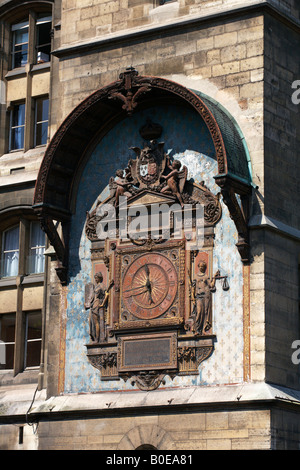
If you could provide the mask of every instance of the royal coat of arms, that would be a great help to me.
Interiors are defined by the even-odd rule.
[[[160,175],[164,172],[166,161],[163,148],[164,148],[164,143],[159,141],[159,143],[155,140],[151,140],[150,142],[145,144],[144,148],[134,147],[130,148],[135,152],[137,156],[137,160],[131,160],[131,173],[133,177],[137,179],[141,187],[147,187],[160,184]]]

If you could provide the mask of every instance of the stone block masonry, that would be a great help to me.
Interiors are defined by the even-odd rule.
[[[124,41],[121,46],[104,48],[68,58],[60,63],[58,83],[54,83],[55,88],[60,87],[60,92],[53,95],[62,97],[63,101],[57,121],[58,123],[81,101],[95,90],[95,86],[99,88],[110,83],[118,78],[119,74],[126,66],[131,65],[138,70],[140,75],[165,76],[176,74],[183,74],[189,77],[198,77],[209,80],[220,88],[226,90],[245,107],[249,106],[254,99],[262,97],[263,63],[263,16],[252,18],[194,30],[190,30],[170,36],[166,34],[140,42]],[[89,30],[91,24],[79,22],[82,32]],[[98,16],[92,16],[95,23]],[[78,15],[76,11],[72,10],[74,16]]]
[[[144,444],[149,444],[160,450],[265,450],[270,449],[271,442],[270,411],[266,409],[259,409],[255,410],[194,412],[173,414],[168,413],[159,415],[153,414],[104,418],[100,419],[96,418],[64,421],[44,422],[39,423],[39,450],[57,450],[61,449],[76,450],[134,450]]]

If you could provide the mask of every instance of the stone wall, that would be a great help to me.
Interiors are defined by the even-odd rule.
[[[286,225],[286,231],[265,232],[266,310],[266,329],[267,379],[272,382],[295,388],[299,387],[299,373],[297,376],[297,366],[291,362],[291,346],[293,341],[300,338],[299,301],[299,259],[297,255],[300,251],[299,240],[292,236],[300,227],[299,200],[299,191],[300,105],[292,104],[292,82],[300,78],[299,51],[299,33],[267,16],[265,22],[265,126],[265,144],[264,159],[265,197],[264,202],[266,215],[276,221],[277,225],[281,223]],[[290,236],[286,235],[289,230]]]
[[[266,187],[265,214],[299,230],[300,226],[300,217],[296,195],[299,190],[299,166],[300,126],[300,106],[292,103],[292,83],[300,78],[299,49],[299,33],[278,22],[271,17],[267,16],[265,26],[265,161],[265,183]]]
[[[262,96],[263,42],[263,16],[232,22],[223,22],[219,25],[214,25],[206,27],[186,28],[184,33],[178,30],[177,34],[161,35],[157,38],[150,38],[144,41],[131,43],[125,38],[121,47],[99,45],[99,52],[75,54],[63,59],[59,64],[60,68],[61,93],[54,93],[53,98],[59,94],[65,97],[65,105],[62,110],[63,115],[60,119],[69,112],[81,101],[93,91],[117,79],[120,72],[127,66],[131,65],[138,69],[140,74],[164,76],[171,74],[182,74],[212,79],[219,89],[227,89],[238,98],[242,100],[241,106],[246,107],[248,100]],[[70,95],[74,97],[70,103]]]
[[[36,428],[22,423],[20,424],[4,424],[0,426],[0,450],[37,450],[38,446],[38,435],[36,432]]]
[[[266,409],[249,410],[245,409],[239,411],[234,410],[181,413],[146,414],[131,416],[113,416],[100,418],[92,417],[88,419],[39,422],[39,450],[57,450],[61,449],[74,450],[134,450],[144,444],[152,445],[159,450],[263,450],[270,449],[271,442],[270,423],[270,411]]]
[[[105,36],[127,30],[134,29],[150,28],[164,23],[169,24],[175,21],[180,21],[188,17],[192,18],[198,16],[202,17],[207,15],[224,14],[228,11],[259,4],[258,0],[220,0],[216,1],[208,0],[179,0],[160,5],[157,0],[110,0],[106,1],[90,0],[64,0],[62,10],[62,44],[68,44],[93,38]],[[299,17],[299,8],[296,4],[296,0],[268,0],[270,4],[286,14],[292,16]]]
[[[62,51],[52,57],[50,138],[69,113],[84,99],[96,90],[116,80],[125,67],[132,65],[143,75],[157,75],[205,93],[220,102],[238,122],[249,148],[254,182],[258,187],[254,194],[250,216],[269,216],[296,230],[300,230],[300,220],[297,199],[299,192],[299,108],[291,102],[291,81],[300,79],[298,51],[299,31],[280,22],[278,18],[254,12],[231,18],[226,10],[256,4],[257,0],[217,0],[183,0],[160,6],[138,0],[114,0],[106,2],[95,0],[56,0],[54,8],[54,49]],[[76,420],[40,421],[38,431],[39,449],[133,449],[143,444],[150,444],[160,449],[248,449],[297,448],[299,441],[299,417],[292,411],[279,409],[271,411],[264,408],[235,410],[224,407],[220,410],[183,413],[153,413],[131,416],[107,415]],[[261,226],[251,230],[250,303],[250,350],[251,380],[272,382],[299,389],[299,367],[291,363],[291,343],[300,336],[299,317],[298,243],[296,236],[287,236],[286,232]],[[60,363],[64,339],[61,334],[66,318],[63,292],[52,264],[48,286],[46,351],[44,359],[47,367],[48,398],[63,391],[64,373]],[[18,448],[18,426],[4,423],[0,430],[1,448]],[[299,21],[299,0],[269,0],[270,4]],[[10,171],[17,158],[9,155],[1,159],[2,177],[9,178]],[[41,156],[30,153],[26,161],[29,169],[36,172]],[[37,447],[37,439],[27,427],[24,437],[28,436],[28,446]],[[6,106],[1,102],[1,127],[3,136]],[[199,22],[184,24],[183,20],[195,18],[198,14]],[[14,201],[22,202],[20,193],[12,193]],[[5,197],[2,193],[0,202],[3,209]],[[162,29],[173,22],[177,27]],[[1,147],[3,155],[5,146],[2,139]],[[8,2],[0,2],[0,8]],[[32,195],[31,188],[26,197]]]
[[[299,415],[296,414],[291,410],[280,408],[273,410],[271,417],[271,436],[272,448],[276,448],[278,450],[288,450],[290,449],[299,450],[300,434],[300,424]]]

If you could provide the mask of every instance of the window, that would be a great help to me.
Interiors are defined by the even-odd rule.
[[[41,229],[38,222],[32,222],[30,228],[30,235],[29,252],[27,265],[28,267],[28,274],[36,273],[40,273],[44,272],[44,262],[45,240],[45,234]]]
[[[45,234],[41,229],[39,223],[34,221],[30,222],[24,221],[17,226],[3,232],[2,237],[1,270],[1,277],[13,277],[19,275],[17,274],[23,275],[43,273],[44,269]],[[19,250],[19,245],[23,248],[21,252]],[[20,244],[20,237],[22,241]]]
[[[51,24],[52,20],[51,16],[40,16],[36,22],[36,63],[42,63],[50,61],[51,42],[50,38],[51,30]]]
[[[33,368],[39,366],[40,362],[42,339],[42,315],[43,295],[40,288],[44,283],[44,276],[39,274],[43,273],[45,269],[44,253],[46,236],[42,230],[38,221],[33,220],[29,212],[22,215],[18,224],[12,226],[0,233],[1,241],[0,259],[1,263],[0,298],[5,305],[13,305],[0,315],[0,369],[13,371],[15,375],[27,368]],[[12,297],[12,304],[9,302]]]
[[[16,150],[24,148],[24,141],[25,119],[25,103],[23,103],[14,105],[11,111],[10,118],[10,139],[9,150]]]
[[[16,314],[0,314],[0,336],[1,346],[0,369],[13,369],[14,365],[15,341],[15,336]]]
[[[18,275],[19,261],[19,225],[13,228],[4,232],[3,241],[3,250],[1,262],[1,277],[9,277]]]
[[[5,121],[5,131],[0,142],[0,154],[15,151],[27,151],[32,148],[47,144],[48,131],[49,91],[49,84],[52,37],[52,9],[50,5],[29,5],[30,2],[25,2],[24,6],[17,9],[14,14],[14,23],[2,24],[2,47],[3,65],[0,79],[6,84],[7,112],[5,118],[3,109],[3,117]],[[18,11],[22,13],[18,16]]]
[[[25,128],[25,103],[14,104],[10,113],[10,128],[9,147],[9,151],[20,150],[24,148]],[[49,101],[48,97],[40,97],[35,100],[34,125],[34,140],[33,145],[34,147],[47,144],[48,130]]]
[[[48,127],[49,100],[48,98],[38,98],[35,102],[35,133],[34,146],[44,145],[47,143]]]
[[[24,363],[24,368],[39,366],[40,362],[41,347],[42,335],[42,316],[40,311],[32,312],[26,313],[25,330],[25,340]]]
[[[12,40],[11,53],[12,57],[11,64],[12,69],[24,66],[28,63],[34,64],[48,62],[50,61],[51,43],[51,31],[52,19],[51,15],[30,13],[28,17],[21,22],[18,23],[11,26]],[[29,42],[30,37],[35,39]]]
[[[28,46],[29,28],[29,24],[28,20],[19,23],[12,26],[12,68],[17,68],[23,66],[27,63],[28,57]]]
[[[19,355],[22,359],[21,360],[23,365],[21,369],[23,370],[30,367],[36,367],[40,365],[40,361],[42,337],[42,316],[41,311],[36,311],[32,312],[21,312],[21,322],[25,324],[25,331],[16,338],[16,314],[0,314],[0,341],[1,346],[0,369],[13,370],[15,358],[18,348],[20,351]]]

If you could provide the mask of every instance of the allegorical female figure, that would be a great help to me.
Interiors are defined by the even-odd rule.
[[[102,342],[106,340],[105,315],[105,311],[107,306],[107,302],[110,288],[113,286],[114,282],[112,280],[109,286],[106,290],[103,287],[103,276],[101,272],[99,272],[94,275],[95,284],[90,284],[86,286],[86,295],[85,308],[90,310],[89,321],[90,333],[90,337],[92,342],[97,343]]]
[[[220,273],[218,270],[211,280],[206,273],[207,266],[205,261],[200,261],[198,265],[199,271],[196,278],[193,283],[194,289],[194,327],[195,333],[204,334],[210,330],[212,326],[212,291],[214,290],[215,286],[216,279],[219,277]]]

